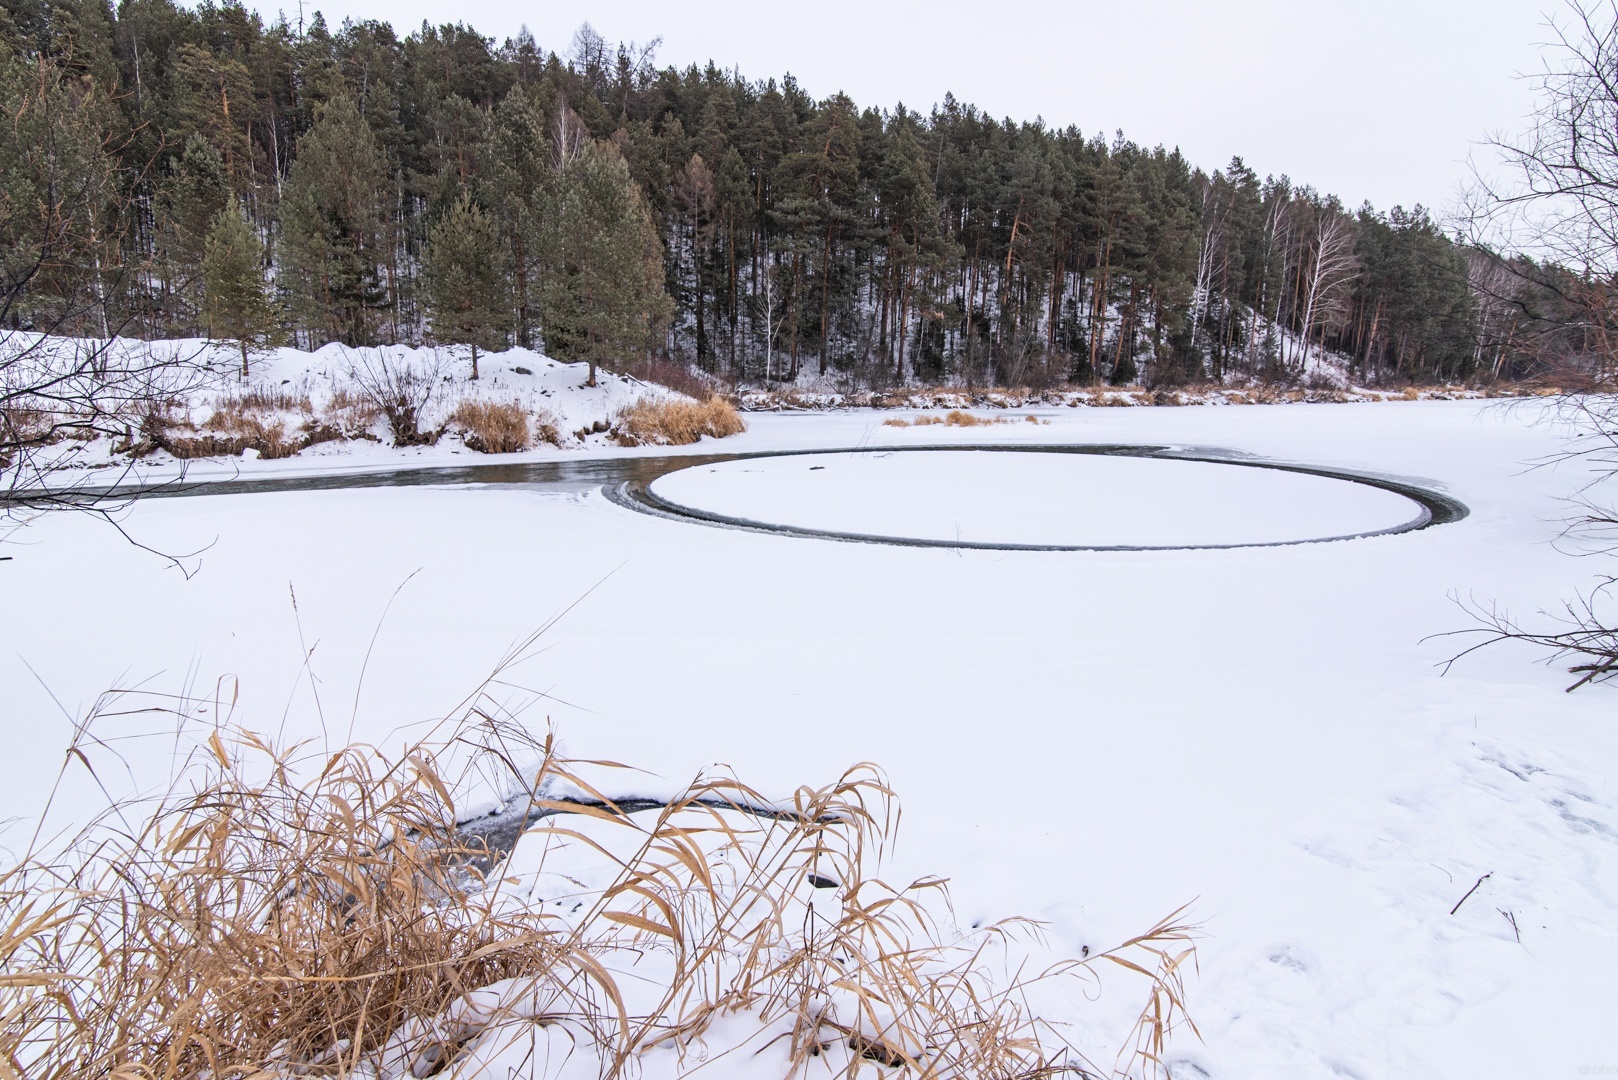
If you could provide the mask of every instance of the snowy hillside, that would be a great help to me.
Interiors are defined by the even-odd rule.
[[[601,369],[595,386],[587,385],[588,365],[563,363],[520,347],[480,357],[475,380],[467,350],[389,346],[360,349],[333,344],[312,352],[283,347],[254,356],[245,377],[235,347],[186,338],[149,342],[122,339],[106,350],[107,362],[162,379],[156,387],[139,387],[91,432],[50,440],[33,462],[63,482],[103,474],[166,475],[183,467],[191,476],[218,471],[217,465],[286,461],[275,468],[335,470],[460,462],[483,455],[543,457],[589,449],[694,441],[705,431],[725,433],[741,424],[722,401],[699,402],[665,387]],[[6,373],[17,384],[48,384],[27,366],[53,363],[70,368],[76,361],[51,358],[103,348],[100,343],[52,338]],[[697,413],[697,424],[663,431],[663,409]],[[55,407],[44,394],[35,411]],[[715,426],[704,410],[727,421]]]

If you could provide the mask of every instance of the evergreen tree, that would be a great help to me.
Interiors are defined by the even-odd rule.
[[[237,340],[240,347],[243,379],[249,375],[249,351],[272,344],[278,329],[275,307],[268,293],[263,275],[264,252],[259,238],[233,195],[216,217],[208,233],[201,267],[204,286],[204,312],[210,336]]]
[[[285,280],[294,320],[309,333],[315,345],[334,340],[355,346],[375,343],[388,297],[379,267],[386,259],[386,215],[383,201],[388,167],[370,129],[351,99],[341,95],[317,110],[318,121],[298,143],[296,158],[286,182],[281,211]]]
[[[167,314],[182,326],[193,318],[200,307],[197,278],[205,252],[207,236],[230,198],[222,156],[203,135],[193,134],[187,141],[183,153],[170,161],[169,173],[157,186],[155,217],[159,263],[168,292],[158,298]]]
[[[499,247],[493,220],[464,193],[430,230],[424,270],[428,316],[434,336],[441,342],[470,344],[471,350],[472,379],[478,379],[478,347],[505,343],[509,320],[509,306],[505,294],[505,277],[497,263]]]
[[[497,235],[503,249],[503,262],[510,274],[509,291],[517,345],[532,347],[540,299],[539,285],[544,208],[553,196],[554,179],[545,112],[520,84],[507,95],[496,111],[487,142],[482,149],[482,178],[478,190],[495,218]]]
[[[669,316],[671,307],[663,286],[662,245],[649,210],[620,153],[609,142],[587,145],[561,168],[549,246],[552,264],[545,277],[546,346],[555,356],[589,363],[588,386],[595,386],[598,367],[642,357],[653,346]]]
[[[27,59],[0,47],[0,306],[10,321],[56,332],[85,333],[108,337],[121,322],[117,296],[126,281],[123,271],[123,245],[129,207],[120,189],[115,161],[103,150],[115,124],[114,107],[93,81],[74,77],[46,56]]]

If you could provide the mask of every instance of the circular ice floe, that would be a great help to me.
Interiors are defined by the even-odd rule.
[[[1305,543],[1411,530],[1432,523],[1434,502],[1404,485],[1282,466],[1199,460],[1134,453],[940,449],[813,453],[751,457],[693,466],[662,475],[637,495],[654,509],[716,523],[817,536],[943,546],[1054,549],[1131,549],[1225,547]]]

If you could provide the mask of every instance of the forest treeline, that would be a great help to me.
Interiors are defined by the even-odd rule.
[[[487,348],[523,343],[564,359],[616,365],[664,356],[732,381],[767,382],[818,374],[873,388],[914,381],[1040,386],[1066,382],[1163,385],[1237,379],[1301,380],[1324,351],[1345,357],[1361,383],[1523,377],[1545,363],[1545,324],[1568,350],[1567,328],[1542,311],[1577,274],[1457,243],[1423,210],[1357,208],[1283,177],[1261,179],[1239,159],[1208,174],[1172,151],[1030,122],[998,121],[950,97],[927,113],[861,107],[842,94],[816,101],[790,77],[759,82],[714,67],[656,67],[653,49],[610,44],[585,25],[562,53],[542,49],[526,32],[500,45],[462,25],[424,26],[403,39],[385,22],[273,24],[233,2],[185,8],[164,0],[0,0],[0,269],[9,324],[58,332],[235,338],[250,345],[441,341]]]

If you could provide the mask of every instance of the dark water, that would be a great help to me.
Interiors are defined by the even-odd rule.
[[[584,492],[628,482],[647,483],[675,469],[730,460],[749,455],[729,454],[667,455],[428,467],[366,473],[252,479],[243,477],[225,480],[185,481],[169,485],[151,494],[169,497],[429,486],[511,486],[559,492]]]

